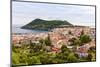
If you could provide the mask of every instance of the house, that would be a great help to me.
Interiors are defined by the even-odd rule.
[[[51,42],[52,45],[57,48],[61,48],[62,45],[67,45],[68,41],[68,39],[64,34],[56,32],[51,32],[53,33],[49,33],[49,35]]]
[[[87,57],[88,55],[88,50],[87,46],[83,45],[84,46],[81,46],[78,48],[76,53],[80,56],[78,57]]]
[[[61,49],[56,47],[51,47],[52,52],[59,53],[57,52],[61,52]]]

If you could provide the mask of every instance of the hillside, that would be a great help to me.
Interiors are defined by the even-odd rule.
[[[56,20],[51,20],[47,21],[49,20],[36,19],[34,20],[33,21],[29,23],[24,26],[20,27],[23,29],[30,29],[43,30],[50,30],[54,28],[63,27],[68,26],[72,26],[72,24],[66,21]]]

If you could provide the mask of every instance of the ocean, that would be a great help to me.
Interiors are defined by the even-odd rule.
[[[21,26],[23,25],[12,25],[12,33],[31,33],[35,34],[40,33],[47,33],[48,31],[36,30],[25,29],[21,29]]]
[[[48,33],[48,31],[38,30],[25,29],[21,29],[21,27],[24,25],[12,25],[12,33],[30,33],[34,34],[41,33]],[[90,26],[91,28],[95,28],[95,26]]]

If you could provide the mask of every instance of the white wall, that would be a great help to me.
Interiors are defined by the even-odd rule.
[[[10,0],[0,0],[0,67],[10,67]],[[97,25],[96,23],[97,27],[97,61],[95,62],[91,62],[77,63],[60,64],[48,65],[40,65],[36,67],[40,67],[40,66],[43,67],[86,67],[84,66],[89,67],[100,67],[98,66],[100,62],[100,51],[99,53],[100,49],[100,42],[99,44],[100,38],[100,30],[99,32],[100,26],[100,4],[99,6],[100,0],[27,0],[30,1],[36,1],[51,2],[66,3],[78,4],[82,4],[95,5],[97,6]],[[30,67],[32,67],[31,65]],[[37,66],[33,66],[35,67]]]

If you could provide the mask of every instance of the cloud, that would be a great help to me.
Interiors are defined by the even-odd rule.
[[[80,24],[85,24],[87,23],[92,24],[90,23],[94,24],[95,22],[95,8],[93,7],[88,6],[68,5],[52,4],[37,3],[21,2],[13,2],[12,5],[13,3],[12,11],[13,19],[12,17],[13,23],[14,24],[26,24],[35,19],[36,18],[38,18],[50,20],[54,19],[52,20],[56,19],[57,21],[57,19],[62,20],[66,20],[73,23],[74,22],[80,22]]]

